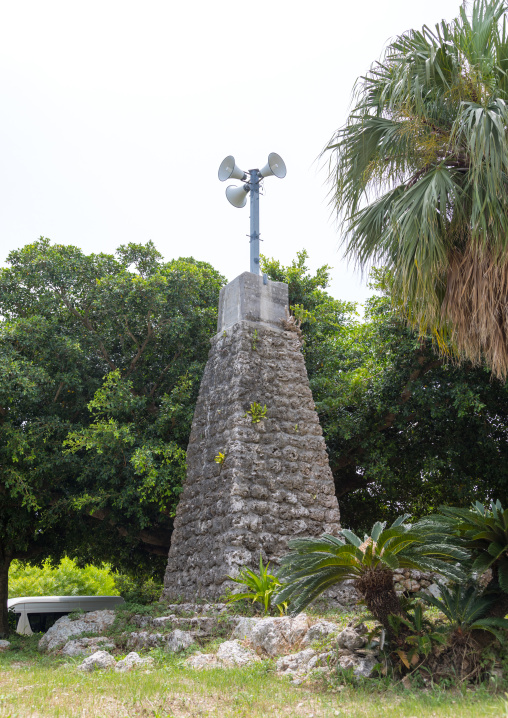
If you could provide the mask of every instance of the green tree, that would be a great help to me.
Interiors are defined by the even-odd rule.
[[[390,302],[391,280],[385,272],[374,272],[372,288],[379,291],[367,303],[363,320],[356,314],[354,305],[335,300],[326,293],[328,270],[322,267],[310,283],[306,253],[301,253],[289,268],[266,259],[263,266],[271,278],[290,282],[290,305],[298,302],[313,313],[315,321],[301,324],[305,343],[303,349],[313,395],[325,437],[344,526],[365,532],[378,520],[392,522],[402,511],[418,517],[434,512],[441,503],[468,506],[475,499],[486,501],[506,494],[508,486],[508,386],[491,377],[486,369],[466,363],[458,365],[435,356],[430,338],[420,337],[404,324]]]
[[[173,516],[184,472],[184,459],[199,383],[209,349],[209,338],[216,330],[218,293],[225,280],[210,265],[186,258],[164,263],[152,244],[121,246],[115,255],[84,255],[77,247],[56,245],[44,239],[8,255],[9,267],[0,270],[0,390],[0,633],[6,632],[7,569],[13,559],[40,561],[47,557],[60,558],[63,554],[76,555],[82,564],[107,560],[113,567],[148,574],[162,572],[169,546]]]
[[[341,220],[347,254],[364,267],[375,261],[393,271],[393,301],[422,336],[429,334],[445,353],[451,347],[458,357],[490,367],[495,376],[505,380],[508,370],[508,337],[507,332],[508,278],[508,42],[504,0],[474,0],[469,16],[462,7],[455,21],[410,31],[396,38],[367,74],[356,82],[352,112],[323,151],[329,157],[333,204]]]

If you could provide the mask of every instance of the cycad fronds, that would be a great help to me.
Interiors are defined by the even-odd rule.
[[[289,541],[290,553],[283,557],[278,575],[285,584],[275,600],[290,602],[291,613],[298,613],[328,588],[351,578],[366,601],[371,612],[390,630],[387,616],[391,613],[403,614],[393,588],[393,570],[400,568],[410,568],[437,572],[456,581],[464,578],[463,572],[451,562],[464,561],[469,554],[452,539],[436,538],[436,531],[419,532],[406,523],[408,516],[398,518],[389,528],[379,522],[374,525],[370,535],[362,539],[349,530],[343,530],[344,539],[325,534],[320,538],[300,538]],[[386,604],[382,601],[386,595]]]
[[[498,500],[488,508],[478,501],[470,508],[440,507],[440,515],[434,515],[426,519],[427,525],[433,524],[436,529],[445,529],[449,535],[452,531],[462,538],[472,554],[474,561],[472,565],[472,570],[478,573],[482,573],[492,568],[499,585],[501,591],[508,594],[508,509],[503,509],[502,503]]]
[[[454,630],[464,633],[475,630],[481,630],[488,631],[501,641],[502,629],[508,630],[508,619],[491,617],[486,615],[493,604],[495,599],[491,596],[482,595],[480,590],[473,586],[456,584],[449,588],[443,585],[440,587],[441,599],[422,593],[418,595],[426,602],[438,608],[450,622]]]
[[[439,344],[476,363],[486,362],[497,376],[504,379],[508,373],[508,44],[504,0],[474,0],[470,18],[463,9],[452,23],[405,33],[389,45],[383,57],[355,86],[355,105],[345,125],[334,134],[323,153],[329,155],[333,205],[341,220],[347,253],[363,267],[378,261],[390,269],[393,280],[393,300],[412,326],[435,337]]]

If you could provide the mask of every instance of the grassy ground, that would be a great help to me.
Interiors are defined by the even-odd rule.
[[[185,668],[181,657],[168,657],[155,651],[155,664],[148,670],[142,669],[123,674],[108,672],[82,673],[76,670],[77,661],[65,661],[38,655],[33,649],[35,643],[32,638],[21,651],[11,651],[0,655],[0,717],[5,718],[42,718],[65,717],[102,718],[202,718],[256,718],[317,717],[379,718],[386,715],[392,718],[477,718],[485,716],[508,718],[508,703],[501,693],[483,688],[461,690],[439,687],[425,690],[370,682],[353,686],[334,683],[326,685],[318,678],[314,683],[295,686],[290,681],[276,677],[271,661],[240,669],[195,672]]]
[[[331,718],[339,715],[345,718],[478,718],[508,718],[508,698],[503,688],[494,684],[473,689],[462,686],[438,686],[423,688],[416,682],[412,685],[380,679],[353,683],[342,675],[333,677],[325,683],[321,676],[299,685],[276,675],[273,660],[240,669],[217,669],[199,672],[185,668],[185,654],[166,654],[159,650],[151,651],[155,663],[149,669],[141,668],[126,674],[103,671],[82,674],[76,667],[82,660],[42,655],[37,650],[38,637],[24,637],[13,635],[11,649],[0,653],[0,718],[185,718],[312,718]],[[361,613],[328,615],[342,627],[352,618],[359,620]],[[224,636],[219,636],[200,647],[203,652],[214,652]],[[126,630],[120,613],[118,630]]]

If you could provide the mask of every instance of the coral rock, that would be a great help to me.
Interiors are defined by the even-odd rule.
[[[116,665],[114,657],[106,651],[99,651],[84,659],[83,663],[77,667],[78,669],[86,672],[91,672],[97,669],[105,669],[110,668]]]

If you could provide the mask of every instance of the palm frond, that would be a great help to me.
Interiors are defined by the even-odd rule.
[[[375,261],[385,263],[393,278],[393,301],[412,327],[434,336],[441,349],[476,363],[486,363],[501,380],[508,376],[508,43],[504,0],[474,0],[470,15],[462,8],[454,21],[407,32],[390,43],[381,59],[355,84],[352,110],[345,124],[333,136],[321,154],[328,157],[332,205],[339,218],[347,255],[364,268]]]

